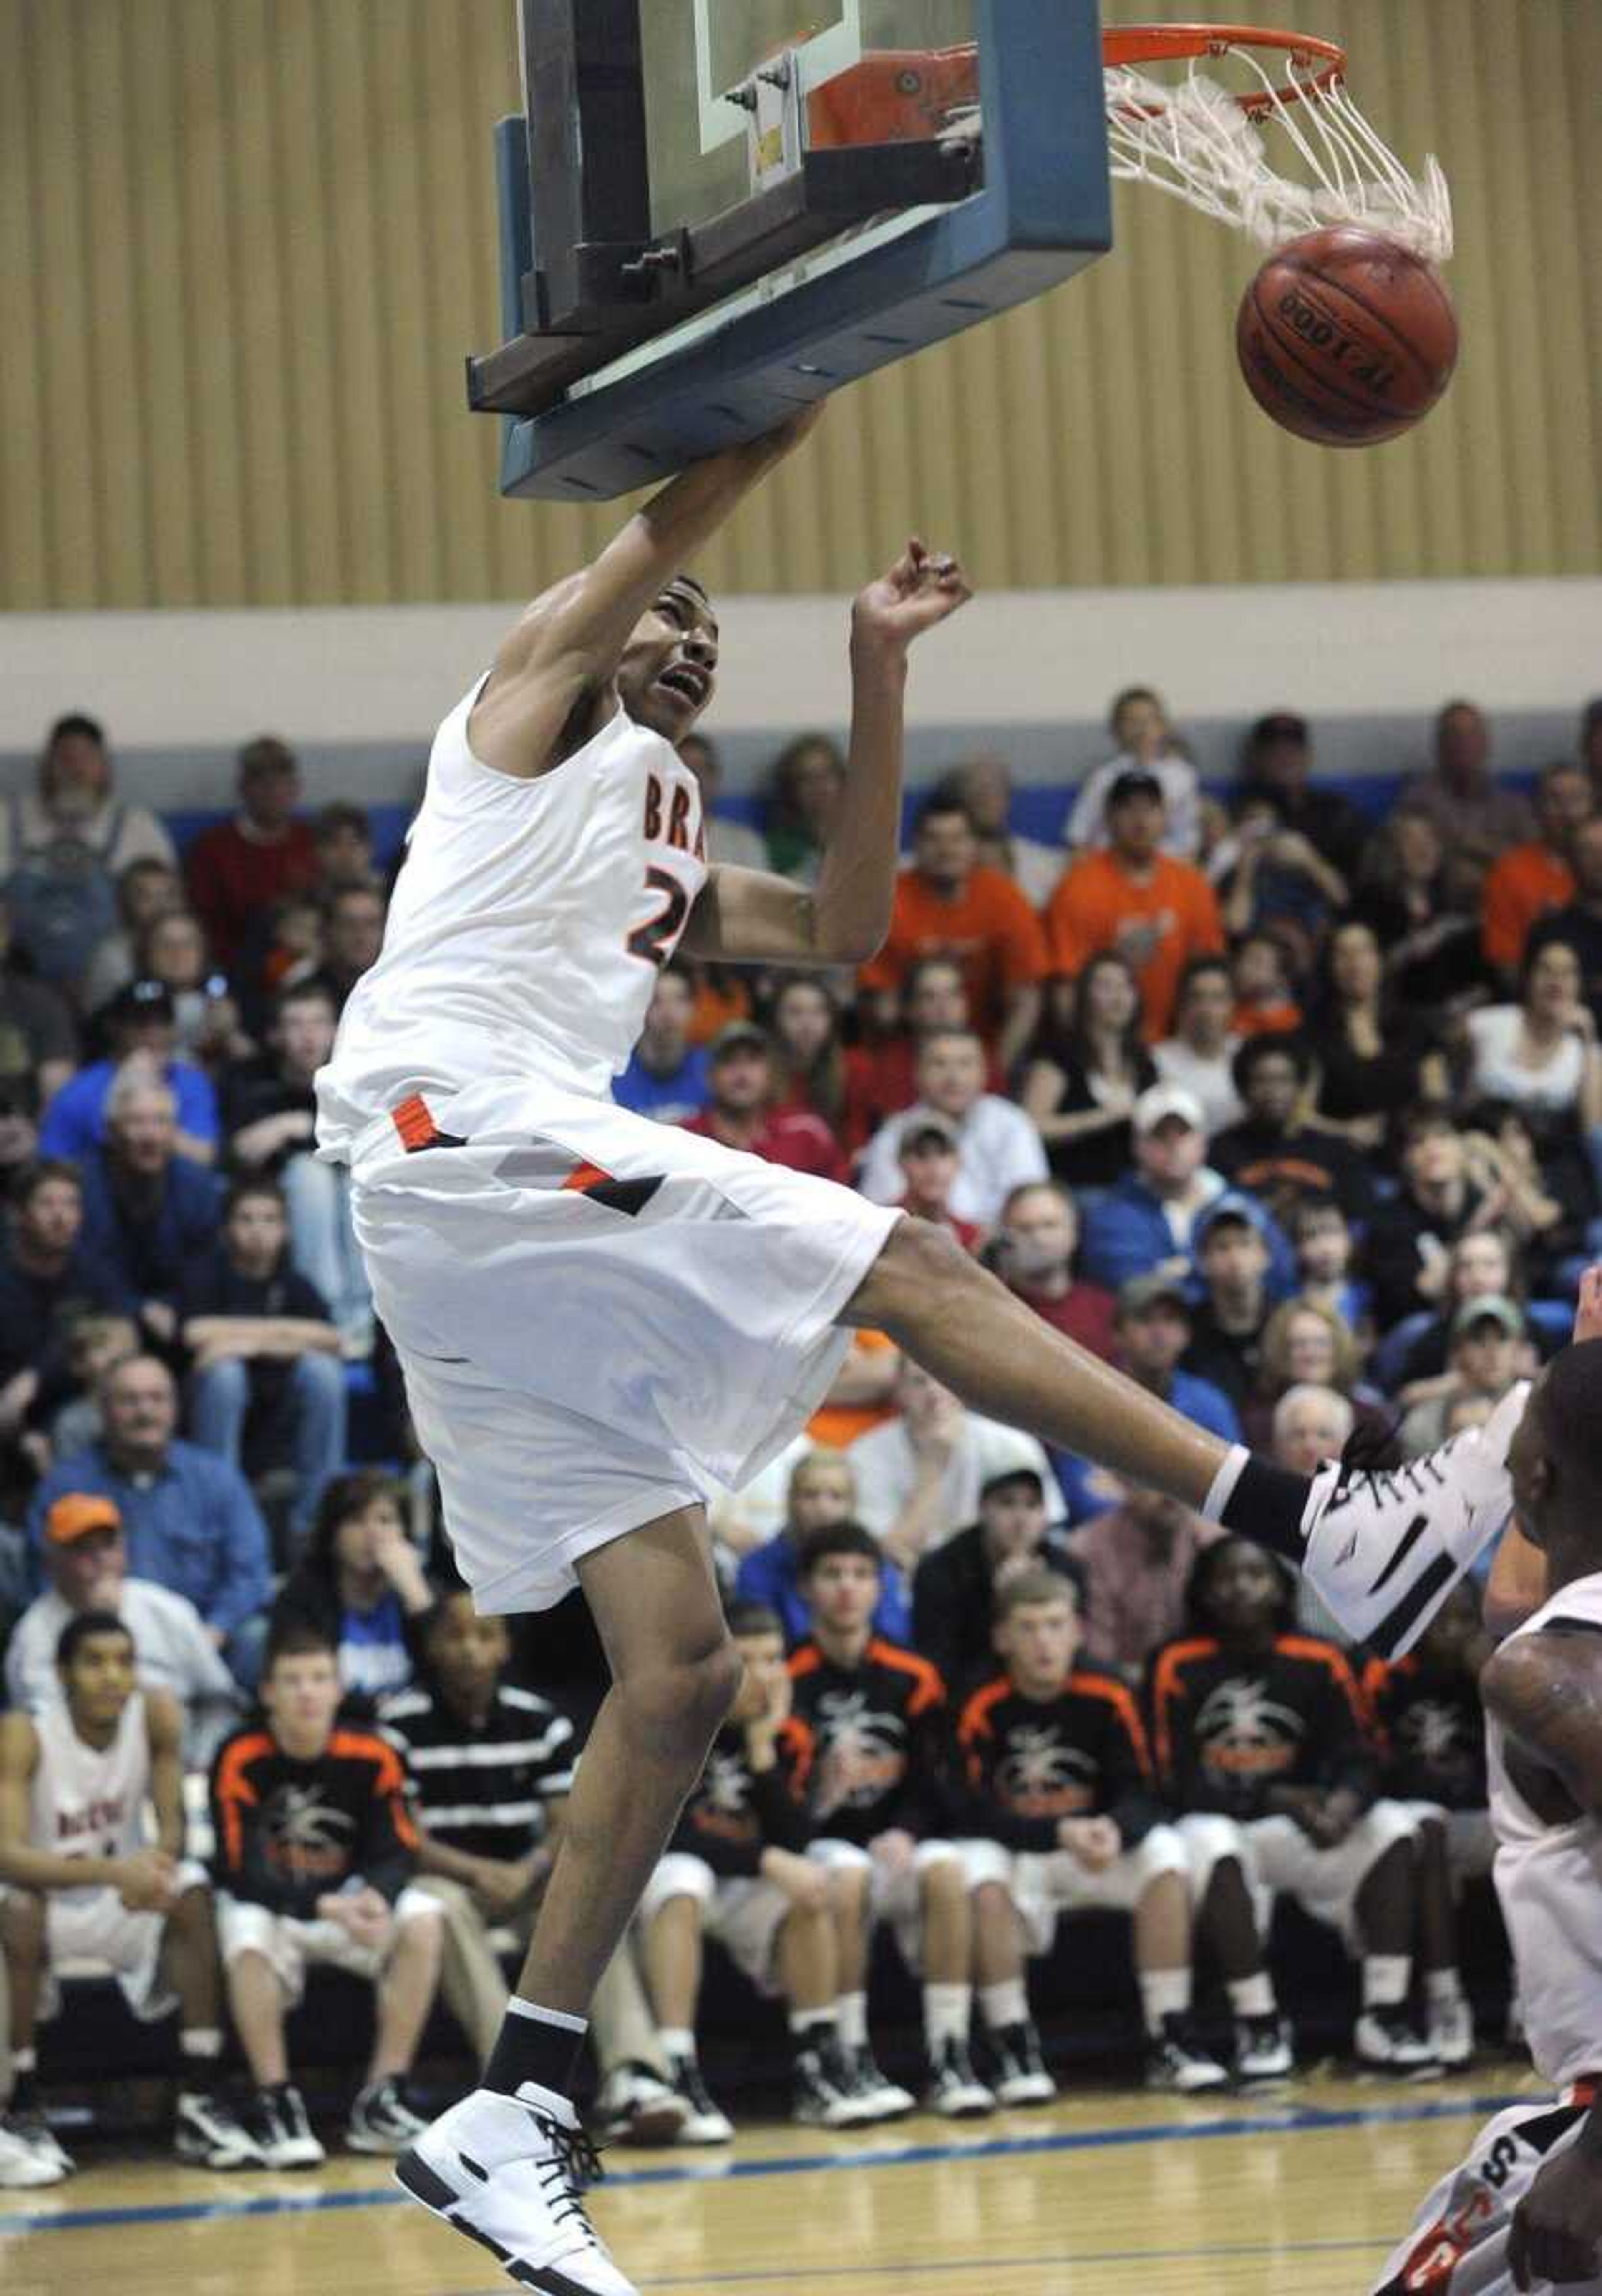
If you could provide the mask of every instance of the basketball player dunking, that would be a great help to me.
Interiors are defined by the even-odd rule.
[[[1465,2161],[1428,2195],[1413,2231],[1384,2266],[1374,2296],[1505,2296],[1557,2284],[1581,2296],[1602,2296],[1602,1338],[1587,1337],[1560,1352],[1535,1383],[1508,1447],[1508,1463],[1518,1524],[1545,1560],[1546,1600],[1503,1644],[1483,1670],[1497,1890],[1513,1946],[1526,2031],[1535,2068],[1561,2095],[1505,2111],[1480,2131]],[[1602,1271],[1590,1271],[1576,1331],[1602,1329]]]
[[[738,1488],[794,1434],[823,1396],[855,1326],[878,1327],[975,1409],[1100,1462],[1291,1554],[1358,1636],[1404,1649],[1506,1513],[1503,1422],[1393,1480],[1325,1470],[1311,1483],[1220,1442],[1053,1331],[939,1229],[832,1185],[619,1110],[609,1089],[631,1053],[659,968],[676,950],[732,964],[855,964],[875,953],[887,928],[896,872],[908,650],[969,597],[959,565],[916,543],[856,598],[850,621],[852,711],[847,787],[815,892],[761,871],[707,865],[697,783],[675,751],[711,699],[719,633],[706,594],[681,569],[817,420],[811,409],[768,438],[697,463],[660,493],[584,570],[539,597],[439,732],[380,958],[354,990],[318,1088],[320,1152],[352,1165],[354,1218],[380,1314],[399,1352],[417,1434],[439,1471],[448,1533],[482,1612],[539,1609],[582,1584],[614,1677],[586,1752],[527,1964],[481,2087],[436,2122],[398,2166],[407,2190],[496,2253],[520,2284],[556,2296],[628,2296],[629,2285],[587,2224],[579,2195],[589,2161],[568,2091],[588,2003],[732,1700],[737,1676],[710,1560],[703,1501],[718,1487]]]

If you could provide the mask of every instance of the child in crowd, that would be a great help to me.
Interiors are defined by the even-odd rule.
[[[1372,1333],[1372,1300],[1369,1287],[1353,1275],[1355,1240],[1344,1212],[1332,1196],[1305,1199],[1292,1211],[1289,1226],[1296,1259],[1300,1298],[1337,1314],[1352,1332],[1365,1337]]]
[[[810,1756],[809,1735],[793,1718],[782,1628],[776,1613],[760,1605],[737,1603],[729,1612],[729,1630],[745,1669],[741,1690],[644,1894],[637,1915],[648,1981],[674,2090],[690,2107],[679,2141],[713,2145],[732,2140],[734,2126],[708,2093],[700,2070],[694,2028],[706,1937],[718,1940],[743,1975],[762,1992],[781,1994],[787,2004],[793,2055],[793,2114],[799,2122],[830,2127],[852,2126],[866,2118],[840,2065],[837,2032],[838,1972],[826,1873],[805,1856],[809,1828],[802,1799]]]
[[[1241,1038],[1261,1033],[1291,1033],[1302,1028],[1303,1016],[1293,989],[1286,952],[1278,938],[1269,931],[1251,931],[1238,941],[1232,962],[1236,1001],[1231,1028]]]
[[[419,1625],[421,1669],[415,1685],[387,1695],[379,1707],[380,1727],[403,1754],[418,1836],[418,1887],[439,1898],[446,1910],[441,1986],[447,2004],[482,2062],[497,2038],[509,1991],[491,1932],[509,1931],[525,1947],[550,1866],[577,1756],[573,1725],[546,1699],[505,1679],[511,1642],[503,1619],[480,1616],[465,1587],[448,1585]],[[668,2084],[633,1961],[625,1948],[604,1976],[592,2008],[590,2030],[604,2078],[597,2113],[608,2141],[670,2143],[688,2113]]]
[[[868,2040],[867,1988],[873,1926],[880,1920],[891,1923],[908,1965],[922,1972],[930,2107],[946,2117],[982,2116],[994,2110],[994,2097],[974,2073],[967,2050],[972,2002],[972,1925],[967,1879],[961,1857],[941,1833],[941,1780],[947,1722],[946,1686],[928,1660],[876,1634],[873,1623],[882,1586],[879,1543],[857,1523],[816,1532],[801,1551],[801,1580],[812,1631],[790,1660],[795,1710],[812,1747],[806,1796],[814,1838],[809,1855],[826,1869],[839,1939],[842,2048],[865,2118],[883,2119],[911,2110],[913,2098],[879,2071]]]
[[[278,2169],[316,2166],[326,2157],[290,2076],[285,2047],[285,2015],[302,1996],[308,1966],[324,1963],[374,1982],[377,1994],[376,2031],[366,2076],[350,2110],[346,2137],[354,2151],[396,2152],[427,2125],[408,2107],[402,2090],[435,1995],[441,1961],[441,1903],[413,1884],[419,1839],[406,1804],[405,1776],[396,1749],[374,1731],[339,1724],[341,1691],[334,1639],[312,1623],[289,1620],[275,1628],[259,1688],[264,1719],[237,1731],[220,1748],[210,1775],[219,1935],[233,2015],[257,2089],[257,2136],[265,2164]]]
[[[1368,2068],[1414,2078],[1437,2068],[1432,2045],[1415,2032],[1408,2013],[1417,1876],[1417,1824],[1401,1806],[1378,1798],[1378,1770],[1361,1694],[1344,1655],[1332,1644],[1294,1631],[1294,1584],[1288,1568],[1254,1544],[1233,1536],[1205,1548],[1196,1561],[1187,1597],[1192,1630],[1154,1653],[1148,1679],[1153,1746],[1161,1791],[1179,1818],[1202,1927],[1225,1974],[1245,2043],[1268,2045],[1277,2010],[1261,1951],[1275,1893],[1287,1891],[1310,1916],[1334,1926],[1362,1958],[1362,2008],[1355,2035],[1358,2061]]]
[[[1049,1953],[1061,1915],[1092,1909],[1129,1913],[1147,2038],[1146,2084],[1187,2095],[1221,2087],[1227,2078],[1191,2029],[1191,1929],[1185,1849],[1156,1801],[1145,1735],[1133,1696],[1119,1681],[1078,1664],[1083,1631],[1075,1587],[1048,1570],[1029,1569],[998,1587],[994,1639],[1004,1671],[965,1702],[956,1729],[964,1858],[975,1895],[976,1970],[1000,2102],[1013,2106],[1046,2103],[1056,2095],[1027,2002],[1025,1958]]]
[[[407,1529],[404,1489],[392,1477],[378,1470],[363,1469],[336,1476],[323,1493],[302,1558],[279,1593],[273,1612],[274,1628],[300,1621],[326,1636],[337,1652],[341,1690],[346,1695],[368,1701],[407,1684],[414,1669],[407,1622],[423,1618],[432,1606],[433,1594]]]
[[[0,1923],[10,2006],[12,2106],[0,2124],[0,2188],[50,2185],[70,2172],[74,2164],[37,2112],[36,2026],[61,2007],[54,1967],[84,1957],[110,1965],[133,2015],[146,2023],[178,2009],[183,2077],[177,2106],[175,2148],[179,2161],[219,2170],[259,2164],[266,2156],[228,2105],[219,2080],[223,2044],[217,1944],[209,1882],[202,1867],[184,1858],[181,1710],[167,1692],[138,1689],[134,1637],[112,1611],[84,1611],[68,1621],[56,1648],[61,1698],[34,1717],[15,1711],[0,1718]],[[153,1839],[145,1824],[147,1805],[155,1814]]]
[[[1467,1579],[1456,1587],[1412,1652],[1391,1664],[1372,1659],[1362,1677],[1382,1754],[1381,1784],[1418,1823],[1420,1955],[1432,2046],[1438,2061],[1450,2069],[1466,2065],[1473,2053],[1475,2032],[1458,1968],[1457,1908],[1464,1881],[1490,1875],[1495,1847],[1489,1814],[1484,1719],[1477,1679],[1492,1650],[1482,1623],[1478,1589]]]

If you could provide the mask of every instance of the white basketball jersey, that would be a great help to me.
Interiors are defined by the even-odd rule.
[[[669,742],[620,709],[584,747],[540,777],[524,781],[483,765],[468,745],[468,718],[485,681],[481,678],[440,726],[431,749],[425,792],[391,902],[382,954],[348,1000],[332,1057],[316,1078],[319,1145],[326,1157],[343,1160],[357,1132],[415,1092],[443,1096],[487,1079],[516,1077],[604,1099],[637,1042],[660,966],[670,957],[707,876],[699,784]]]
[[[152,1783],[144,1696],[136,1691],[124,1708],[116,1734],[103,1751],[86,1744],[74,1729],[65,1701],[56,1700],[33,1717],[40,1753],[32,1784],[30,1845],[53,1855],[93,1861],[127,1856],[144,1845],[144,1812]],[[100,1886],[86,1871],[86,1890]]]
[[[1533,2063],[1545,2079],[1559,2087],[1602,2070],[1602,1822],[1588,1815],[1566,1824],[1549,1824],[1532,1810],[1508,1779],[1501,1727],[1487,1717],[1491,1814],[1498,1844],[1494,1879],[1515,1954],[1521,2005]],[[1516,1632],[1524,1636],[1568,1620],[1602,1634],[1602,1573],[1594,1573],[1567,1585]]]

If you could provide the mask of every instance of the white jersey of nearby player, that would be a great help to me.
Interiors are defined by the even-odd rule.
[[[440,726],[431,749],[425,792],[391,902],[382,954],[349,996],[331,1059],[316,1078],[319,1148],[332,1160],[345,1160],[357,1133],[415,1092],[438,1098],[488,1079],[515,1077],[604,1099],[636,1044],[660,966],[670,957],[707,876],[699,783],[667,741],[619,710],[583,748],[538,779],[522,780],[486,766],[471,750],[467,720],[486,680],[481,679]]]
[[[1508,1777],[1503,1732],[1492,1717],[1487,1718],[1490,1808],[1497,1841],[1495,1881],[1516,1958],[1521,2005],[1532,2059],[1542,2078],[1559,2088],[1602,2070],[1602,1823],[1588,1814],[1569,1824],[1550,1824],[1532,1810]],[[1568,1584],[1516,1631],[1521,1636],[1571,1620],[1587,1631],[1602,1632],[1602,1571]]]
[[[87,1744],[78,1735],[64,1701],[55,1702],[33,1717],[40,1752],[32,1784],[30,1841],[35,1848],[53,1855],[93,1861],[128,1856],[144,1844],[144,1809],[150,1792],[151,1770],[145,1698],[136,1692],[126,1704],[111,1742],[103,1751]],[[91,1871],[86,1874],[85,1890],[99,1887]],[[51,1895],[78,1896],[77,1890]]]

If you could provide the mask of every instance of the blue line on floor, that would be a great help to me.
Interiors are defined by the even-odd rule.
[[[955,2138],[938,2143],[877,2144],[846,2152],[691,2162],[609,2172],[605,2185],[614,2190],[1042,2155],[1162,2143],[1205,2141],[1261,2134],[1308,2133],[1356,2127],[1486,2118],[1514,2104],[1530,2103],[1527,2093],[1497,2094],[1369,2107],[1286,2106],[1225,2118],[1052,2132],[1029,2136]],[[52,2232],[91,2230],[135,2224],[186,2223],[403,2205],[407,2197],[393,2185],[370,2188],[293,2191],[228,2199],[45,2211],[0,2217],[0,2239]]]
[[[1276,2242],[1257,2243],[1190,2245],[1177,2249],[1138,2249],[1075,2251],[1029,2258],[985,2257],[896,2264],[798,2269],[785,2267],[782,2276],[787,2286],[849,2279],[853,2282],[899,2277],[925,2277],[942,2273],[982,2271],[985,2273],[1094,2265],[1277,2258],[1354,2252],[1384,2253],[1392,2243],[1387,2238],[1367,2240]],[[776,2275],[771,2269],[728,2274],[706,2274],[642,2280],[641,2288],[661,2291],[772,2284]]]

